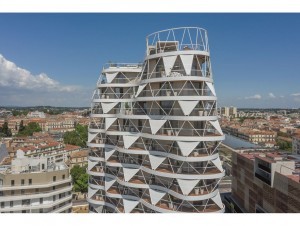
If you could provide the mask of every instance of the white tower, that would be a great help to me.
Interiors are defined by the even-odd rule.
[[[91,148],[88,170],[90,175],[89,194],[90,212],[224,212],[224,206],[221,201],[218,185],[224,173],[217,149],[224,137],[217,119],[217,98],[213,83],[207,35],[206,31],[200,28],[188,27],[171,29],[153,33],[147,37],[147,53],[142,67],[129,65],[123,67],[116,65],[105,68],[102,73],[107,79],[101,78],[94,96],[88,144]]]

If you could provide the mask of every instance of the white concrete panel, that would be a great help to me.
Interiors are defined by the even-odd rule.
[[[111,83],[114,78],[116,77],[119,72],[114,72],[116,73],[105,73],[106,75],[107,83]]]
[[[173,67],[176,60],[177,56],[165,56],[167,57],[163,57],[163,61],[165,70],[167,76],[169,75]]]
[[[123,171],[124,175],[124,179],[127,183],[139,170],[140,169],[130,168],[125,168],[124,166]]]
[[[215,89],[213,84],[209,82],[205,82],[211,91],[214,96],[216,96],[216,94]]]
[[[115,102],[111,103],[101,102],[102,110],[103,108],[103,113],[108,113],[112,108],[116,106],[119,102]]]
[[[184,114],[184,115],[188,116],[193,110],[199,102],[200,101],[178,101],[179,104]]]
[[[159,156],[149,155],[150,163],[153,170],[155,170],[166,158],[167,157]]]
[[[200,180],[199,179],[197,180],[191,180],[177,179],[177,181],[181,190],[184,195],[188,195]]]
[[[105,177],[105,191],[107,191],[113,184],[116,180],[108,177]]]
[[[200,142],[197,141],[197,142],[180,141],[179,141],[177,141],[177,143],[181,151],[183,156],[189,156],[191,152],[195,149]]]
[[[135,96],[136,97],[140,94],[147,84],[143,84],[139,86],[137,92]]]
[[[183,66],[187,75],[191,75],[191,72],[193,60],[194,55],[180,55]]]
[[[218,132],[222,135],[223,135],[223,133],[219,123],[217,119],[216,121],[209,121]]]
[[[139,203],[139,201],[131,200],[123,199],[123,201],[125,213],[130,213]]]
[[[112,155],[115,151],[115,149],[111,149],[105,148],[105,160],[108,160]]]
[[[124,147],[127,149],[140,137],[136,136],[123,135]]]
[[[154,205],[156,205],[158,201],[160,201],[166,193],[167,192],[165,192],[154,190],[150,188],[149,191],[151,202]]]
[[[88,142],[90,142],[96,137],[98,133],[90,133],[89,131],[88,136]]]
[[[211,199],[221,208],[223,208],[223,204],[220,196],[220,194],[218,191],[217,195],[212,198]]]
[[[103,207],[104,206],[99,206],[96,208],[95,209],[98,213],[102,213]]]
[[[223,171],[222,164],[219,157],[210,161],[222,172]]]
[[[91,198],[98,190],[97,189],[93,189],[90,187],[88,187],[88,197]]]
[[[151,130],[151,131],[153,135],[156,134],[156,133],[164,124],[167,120],[154,120],[150,119],[149,122]]]
[[[105,129],[107,130],[117,119],[118,118],[105,118]]]
[[[96,161],[92,161],[88,160],[88,170],[90,170],[96,165],[97,165],[98,162]]]

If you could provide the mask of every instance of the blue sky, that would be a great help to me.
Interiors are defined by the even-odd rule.
[[[0,14],[0,74],[0,105],[24,105],[89,106],[91,96],[102,67],[107,61],[124,62],[142,62],[145,54],[145,39],[146,35],[159,30],[175,27],[188,26],[197,26],[207,29],[211,53],[215,84],[220,106],[257,107],[289,107],[300,108],[300,14],[209,14],[205,13],[189,14],[182,13],[178,14],[111,14],[107,13],[97,14],[89,14]],[[19,76],[24,74],[28,81],[20,81]],[[13,66],[6,62],[14,62]]]

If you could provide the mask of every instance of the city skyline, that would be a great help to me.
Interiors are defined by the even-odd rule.
[[[210,37],[211,55],[215,84],[219,98],[219,106],[229,106],[261,108],[300,108],[300,91],[297,85],[300,81],[296,74],[300,68],[296,61],[300,54],[300,47],[297,43],[300,33],[297,23],[298,14],[199,14],[0,14],[0,24],[2,28],[2,34],[0,38],[0,99],[1,105],[18,105],[22,106],[41,105],[66,106],[88,106],[94,86],[100,74],[99,67],[109,61],[116,62],[142,62],[144,58],[145,36],[157,30],[182,26],[198,26],[207,29]],[[128,44],[122,45],[119,37]],[[143,23],[147,25],[147,29],[143,27]]]

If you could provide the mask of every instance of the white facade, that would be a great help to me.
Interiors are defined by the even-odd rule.
[[[17,151],[17,158],[12,161],[11,167],[0,171],[0,213],[55,213],[70,212],[72,205],[72,196],[71,192],[72,190],[71,179],[69,174],[69,170],[65,164],[48,164],[46,158],[27,158],[22,151]]]
[[[224,138],[218,121],[217,110],[217,98],[213,83],[207,35],[206,31],[200,28],[177,28],[153,33],[147,37],[147,55],[142,66],[132,65],[110,65],[104,69],[93,97],[91,121],[89,128],[88,144],[91,149],[88,165],[88,171],[90,175],[88,198],[91,212],[199,212],[224,212],[224,206],[221,201],[218,185],[224,173],[218,153],[218,147]]]

